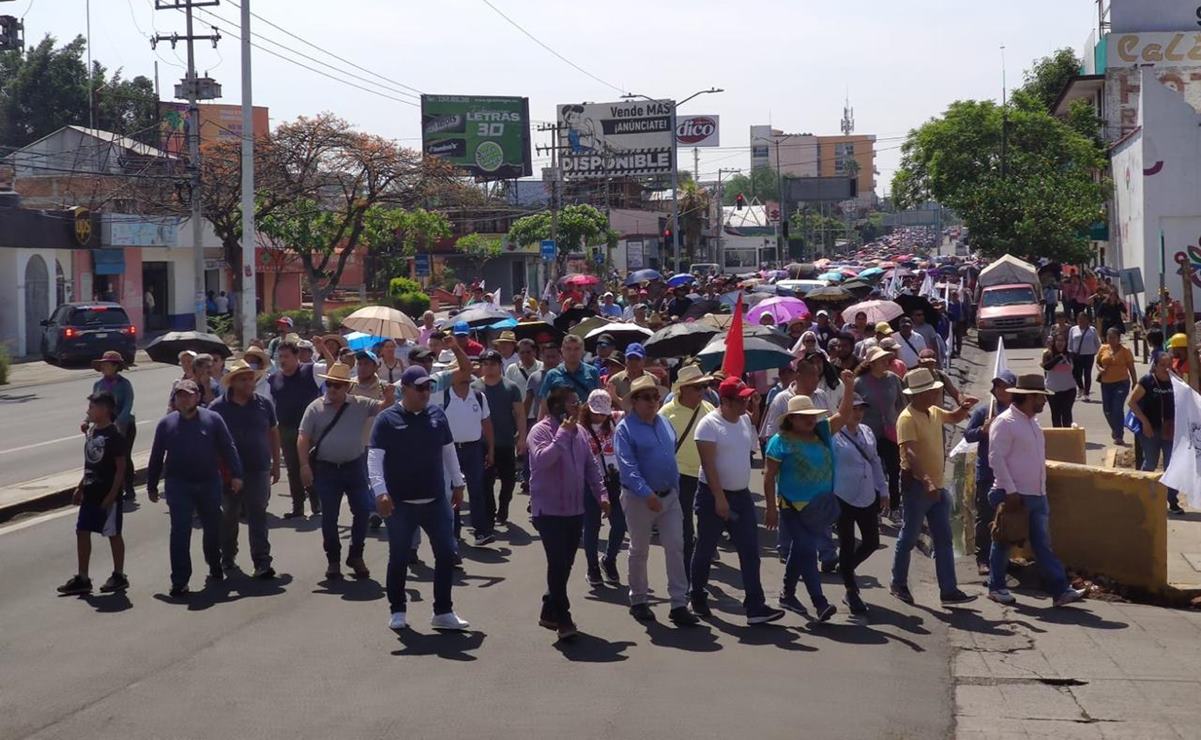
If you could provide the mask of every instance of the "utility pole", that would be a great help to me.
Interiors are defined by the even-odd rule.
[[[175,87],[175,98],[187,98],[189,105],[189,156],[191,215],[193,244],[194,290],[194,330],[207,331],[207,313],[205,297],[205,266],[203,238],[202,186],[200,160],[200,122],[198,100],[221,97],[220,85],[208,77],[198,78],[195,66],[194,44],[195,40],[210,40],[215,48],[221,37],[215,26],[211,35],[195,35],[193,25],[193,8],[219,5],[219,0],[155,0],[155,10],[184,10],[186,19],[186,34],[157,35],[151,39],[152,49],[159,41],[169,41],[173,49],[179,41],[185,41],[187,49],[187,69],[185,78]]]
[[[257,235],[255,219],[254,152],[254,135],[252,99],[250,6],[251,0],[241,0],[241,48],[242,102],[241,183],[242,218],[242,290],[240,296],[241,312],[241,335],[243,347],[257,334],[257,302],[256,257]]]
[[[672,243],[675,273],[682,273],[682,265],[679,235],[679,209],[678,148],[676,140],[676,135],[678,123],[677,118],[678,103],[674,100],[670,100],[671,114],[670,118],[672,171]]]
[[[722,249],[722,238],[724,231],[724,202],[722,184],[722,176],[727,173],[731,174],[741,172],[741,168],[719,168],[718,173],[717,198],[718,212],[718,222],[716,250],[713,259],[718,265],[719,269],[723,269],[724,261],[724,255]]]
[[[556,257],[551,263],[549,279],[557,279],[559,259],[558,229],[560,200],[560,174],[558,154],[560,144],[559,137],[561,126],[556,122],[555,124],[543,125],[538,128],[539,132],[552,132],[552,143],[550,147],[536,147],[537,152],[541,153],[549,149],[551,156],[551,165],[550,169],[551,181],[551,195],[550,199],[551,217],[551,239],[556,243]]]

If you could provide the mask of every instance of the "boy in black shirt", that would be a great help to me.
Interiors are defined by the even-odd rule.
[[[122,536],[122,506],[120,497],[126,462],[126,441],[113,423],[116,406],[115,398],[110,392],[101,391],[90,395],[87,417],[92,426],[86,433],[84,449],[85,465],[84,475],[74,493],[73,503],[80,507],[76,528],[77,540],[78,573],[57,590],[63,595],[91,593],[92,585],[88,572],[91,549],[91,533],[98,533],[110,538],[114,568],[113,574],[101,588],[102,592],[124,591],[130,584],[123,571],[125,548]]]

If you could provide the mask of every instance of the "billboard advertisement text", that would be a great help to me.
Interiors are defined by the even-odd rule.
[[[600,179],[612,177],[669,175],[672,171],[674,152],[674,135],[671,124],[672,101],[664,100],[649,101],[623,101],[614,103],[558,105],[559,141],[563,178],[568,179]]]
[[[454,166],[482,179],[514,179],[531,175],[530,128],[527,97],[421,95],[422,143],[424,156],[443,158]]]

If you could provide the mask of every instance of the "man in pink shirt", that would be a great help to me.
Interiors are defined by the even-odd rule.
[[[1086,591],[1070,587],[1063,565],[1051,549],[1049,527],[1049,508],[1046,496],[1045,437],[1037,419],[1051,393],[1046,390],[1042,374],[1021,375],[1010,391],[1012,402],[1009,408],[993,420],[989,432],[989,462],[994,475],[994,483],[988,498],[994,509],[1004,501],[1007,508],[1019,506],[1029,513],[1029,544],[1033,551],[1047,591],[1054,597],[1054,606],[1063,606],[1082,599]],[[1009,558],[1009,544],[993,541],[990,560],[989,599],[1004,604],[1013,604],[1016,600],[1006,587],[1006,574]]]

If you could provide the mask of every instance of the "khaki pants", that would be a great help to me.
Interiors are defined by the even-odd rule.
[[[647,603],[649,599],[647,566],[652,527],[657,525],[660,543],[663,547],[668,581],[668,592],[671,608],[687,606],[688,576],[684,556],[683,515],[677,490],[659,500],[662,505],[662,512],[652,512],[647,504],[647,500],[623,489],[621,496],[621,502],[629,532],[630,544],[628,575],[631,605]]]

